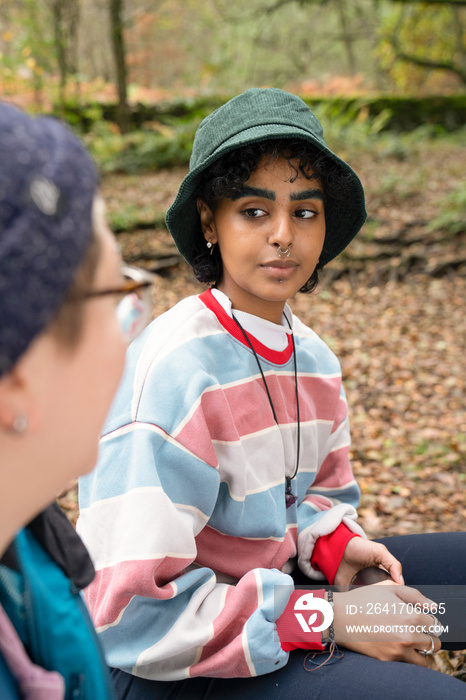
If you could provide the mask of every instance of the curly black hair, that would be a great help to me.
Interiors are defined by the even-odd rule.
[[[291,169],[296,173],[289,181],[293,182],[300,174],[309,180],[317,179],[323,188],[324,196],[324,204],[330,200],[343,200],[347,196],[348,184],[348,176],[329,158],[310,143],[302,139],[272,139],[249,144],[229,152],[215,161],[203,171],[199,177],[198,186],[194,196],[204,202],[214,212],[219,201],[223,198],[232,198],[239,194],[264,156],[269,156],[272,160],[283,157],[287,159]],[[198,281],[207,284],[215,284],[221,279],[223,272],[223,265],[218,245],[210,253],[203,238],[199,238],[194,254],[193,271]],[[318,284],[318,271],[323,267],[318,263],[312,275],[299,291],[306,293],[313,291]]]

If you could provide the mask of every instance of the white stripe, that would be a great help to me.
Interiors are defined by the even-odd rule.
[[[282,432],[287,430],[291,430],[295,431],[297,426],[297,422],[291,422],[278,425],[274,424],[269,427],[241,436],[236,440],[218,440],[216,439],[212,440],[212,444],[223,445],[237,445],[248,440],[257,438],[279,430]],[[300,421],[301,432],[305,427],[316,425],[320,425],[332,427],[334,422],[333,420],[319,419],[315,419],[307,421]]]
[[[321,512],[327,509],[321,508],[319,508],[315,503],[305,500],[304,499],[300,505],[301,507],[306,506],[313,509],[316,512]]]
[[[330,449],[328,454],[331,454],[345,448],[349,448],[351,444],[351,440],[345,439],[342,443],[335,446]],[[347,438],[347,435],[344,436]]]
[[[229,495],[231,499],[237,502],[244,502],[247,496],[252,495],[259,493],[266,492],[275,487],[283,484],[283,478],[276,481],[266,484],[262,487],[258,487],[254,489],[247,490],[243,496],[236,496],[231,490],[231,484],[227,481],[221,482],[226,484],[228,488]]]
[[[101,503],[117,503],[122,501],[126,501],[127,496],[130,494],[158,492],[165,495],[164,489],[160,486],[145,486],[143,487],[137,487],[117,496],[109,497],[93,503],[88,507],[80,510],[80,515],[87,513],[94,508],[98,508]],[[191,511],[206,523],[208,522],[210,516],[204,514],[201,510],[194,506],[189,504],[178,503],[171,501],[172,504],[178,509],[189,511]]]
[[[209,640],[213,623],[221,611],[220,605],[223,597],[222,585],[217,585],[213,574],[206,582],[194,591],[187,605],[164,636],[153,645],[141,652],[132,671],[134,675],[145,677],[154,677],[158,680],[178,680],[182,677],[190,678],[189,670],[199,659],[199,651]]]
[[[260,436],[261,437],[266,435],[277,431],[277,426],[275,423],[269,427],[263,429],[252,433],[241,436],[236,440],[219,440],[215,439],[211,441],[213,445],[239,447],[242,443]],[[285,425],[280,425],[279,428],[281,429],[288,427]]]
[[[199,509],[184,505],[180,507],[170,501],[161,487],[141,487],[121,495],[97,502],[82,510],[78,523],[78,531],[88,548],[96,569],[106,568],[127,561],[171,558],[193,560],[197,554],[194,538],[205,526],[207,518]],[[160,518],[161,522],[171,522],[173,526],[169,529],[150,527],[154,511]]]
[[[191,667],[192,668],[198,664],[202,655],[204,648],[214,637],[215,630],[214,629],[214,622],[213,620],[209,627],[208,637],[206,640],[205,644],[199,647],[197,652],[193,663]],[[220,593],[218,605],[218,613],[215,618],[216,619],[220,613],[225,607],[227,594],[230,587],[229,585],[225,585],[220,587]],[[217,582],[218,580],[216,575]]]
[[[258,608],[262,605],[264,600],[263,593],[263,589],[262,580],[260,576],[259,572],[256,568],[254,571],[255,578],[256,580],[257,590],[258,604]]]
[[[247,665],[250,673],[252,677],[257,676],[257,672],[253,663],[251,656],[248,642],[247,631],[247,626],[245,626],[241,638],[242,646],[245,659]],[[256,587],[258,602],[258,609],[263,602],[263,597],[262,582],[257,569],[255,569],[254,574],[256,582]]]
[[[341,379],[341,374],[338,372],[326,373],[322,373],[304,372],[298,371],[298,378],[306,378],[329,379]],[[294,373],[292,375],[294,378]]]
[[[219,465],[219,475],[221,482],[227,484],[232,499],[242,503],[248,494],[263,493],[283,482],[285,474],[293,475],[296,464],[296,431],[293,425],[278,428],[274,425],[265,431],[260,431],[236,441],[216,441],[214,447]],[[300,473],[308,474],[311,481],[326,447],[331,426],[330,422],[320,421],[308,421],[301,426],[301,444]],[[238,465],[242,466],[239,474]]]

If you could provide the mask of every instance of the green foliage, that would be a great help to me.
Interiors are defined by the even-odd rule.
[[[435,96],[427,98],[405,97],[389,95],[373,98],[323,97],[319,98],[303,97],[311,109],[328,122],[328,129],[335,123],[335,132],[356,122],[362,136],[389,132],[415,132],[418,140],[422,132],[416,130],[422,126],[426,137],[460,129],[466,121],[466,95],[459,95]],[[136,129],[148,129],[147,122],[154,122],[160,126],[166,125],[176,130],[180,125],[185,124],[188,128],[191,123],[200,121],[234,95],[233,93],[228,95],[199,96],[191,98],[180,98],[145,104],[139,103],[131,108],[132,126]],[[112,122],[116,121],[116,103],[79,103],[68,100],[65,112],[68,120],[85,132],[93,128],[93,123],[102,119]]]
[[[391,4],[384,4],[379,27],[380,39],[376,57],[394,85],[402,91],[412,91],[414,87],[434,91],[445,86],[453,86],[466,82],[464,67],[466,55],[466,46],[463,27],[466,22],[466,8],[418,2],[419,3],[403,3],[401,7]]]
[[[387,131],[382,134],[376,145],[376,153],[381,158],[393,158],[400,161],[406,160],[411,157],[428,142],[447,135],[442,127],[427,124],[403,133],[395,131]]]
[[[119,208],[107,214],[108,221],[111,228],[114,233],[127,232],[149,224],[163,228],[165,225],[165,213],[157,210],[150,204],[142,206],[135,203],[123,203]]]
[[[157,130],[145,129],[122,135],[109,122],[98,122],[85,137],[85,139],[102,172],[138,173],[185,164],[189,161],[195,132],[199,124],[200,119],[183,120],[175,127],[160,124]]]
[[[188,163],[196,130],[204,114],[196,110],[195,117],[183,114],[180,118],[164,116],[163,122],[151,123],[152,129],[145,128],[123,135],[109,122],[101,121],[94,124],[85,139],[102,172],[140,173]],[[355,103],[342,111],[336,104],[318,105],[313,109],[324,126],[326,140],[335,150],[345,152],[349,143],[353,152],[358,149],[370,150],[391,114],[388,110],[374,117],[370,117],[367,110]]]
[[[461,232],[466,231],[466,185],[460,185],[449,193],[441,202],[439,214],[428,224],[428,230],[433,231],[440,230],[444,231],[453,236]]]
[[[374,116],[387,108],[393,113],[385,127],[400,132],[412,130],[420,126],[434,126],[436,130],[439,126],[446,131],[453,131],[462,127],[466,121],[466,94],[456,94],[452,95],[432,95],[426,97],[387,95],[367,100],[366,104],[370,115]]]
[[[50,30],[49,18],[43,7],[39,7],[35,0],[24,0],[20,5],[2,7],[2,15],[0,19],[0,79],[3,84],[3,94],[14,93],[18,76],[29,80],[37,95],[42,89],[45,74],[54,68],[53,51],[53,37]]]
[[[188,163],[195,133],[200,121],[215,108],[224,102],[226,98],[211,98],[208,102],[193,100],[193,115],[189,111],[190,103],[179,101],[173,106],[168,104],[146,107],[136,121],[146,118],[145,126],[123,136],[112,122],[101,120],[92,124],[89,131],[84,137],[102,172],[140,173]],[[342,99],[327,100],[307,100],[311,108],[323,125],[325,138],[330,147],[344,159],[350,160],[362,153],[372,153],[378,158],[392,157],[402,160],[409,158],[429,140],[437,138],[453,138],[441,126],[426,124],[401,134],[388,128],[395,119],[393,112],[386,105],[390,104],[388,97],[382,104],[381,112],[374,111],[372,102]],[[90,106],[85,109],[86,118],[108,114],[108,107]],[[463,133],[460,129],[456,138],[460,140]]]
[[[344,158],[348,156],[348,152],[355,153],[362,150],[366,151],[372,148],[391,117],[391,111],[386,109],[375,116],[370,116],[368,108],[355,101],[342,108],[341,104],[336,101],[331,103],[312,106],[313,111],[323,126],[325,139],[329,146]]]

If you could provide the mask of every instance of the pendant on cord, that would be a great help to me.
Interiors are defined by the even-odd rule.
[[[296,496],[292,493],[291,486],[291,480],[289,476],[286,476],[285,499],[286,504],[286,508],[288,508],[292,505],[297,501],[297,496]]]
[[[294,377],[295,383],[297,431],[296,466],[292,476],[286,476],[285,491],[285,496],[286,508],[290,508],[299,498],[292,493],[291,486],[292,479],[297,475],[299,466],[300,444],[300,417],[299,396],[297,375],[298,377],[295,341],[292,331],[291,336],[293,351]],[[277,426],[279,425],[271,396],[263,370],[257,354],[248,336],[234,314],[231,315],[233,319],[243,335],[247,345],[249,346],[253,354],[261,375],[273,416],[275,422]],[[291,332],[292,330],[291,325],[286,315],[284,315]],[[288,248],[282,253],[288,257],[289,253]]]

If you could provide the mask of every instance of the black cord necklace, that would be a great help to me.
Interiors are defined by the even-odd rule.
[[[298,471],[299,466],[300,446],[300,418],[299,399],[297,375],[297,366],[295,342],[293,333],[291,333],[293,352],[295,388],[297,415],[297,441],[296,466],[292,476],[285,476],[285,496],[286,508],[289,508],[292,504],[296,502],[297,498],[292,492],[291,483]],[[275,422],[279,426],[271,396],[259,358],[248,336],[237,318],[232,314],[233,319],[241,331],[247,343],[252,351],[259,369],[264,384]],[[291,325],[285,314],[285,319],[291,331]]]

